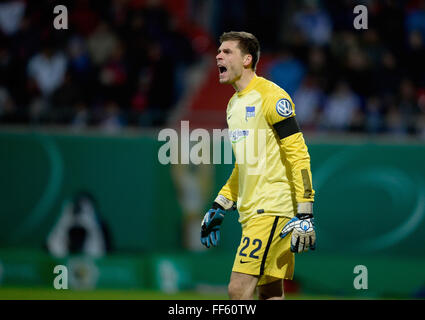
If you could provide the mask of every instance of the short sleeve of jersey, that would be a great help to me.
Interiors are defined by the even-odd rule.
[[[289,95],[285,91],[277,91],[275,92],[271,92],[265,97],[263,105],[263,113],[265,117],[267,122],[271,125],[278,123],[290,117],[295,116],[295,107],[293,102]]]

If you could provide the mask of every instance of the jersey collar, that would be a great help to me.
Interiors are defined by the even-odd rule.
[[[251,80],[245,88],[241,91],[237,92],[238,97],[242,96],[254,88],[259,78],[255,73],[253,77]]]

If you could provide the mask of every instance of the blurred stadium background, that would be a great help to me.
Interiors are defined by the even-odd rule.
[[[232,165],[161,165],[158,160],[158,131],[163,128],[180,128],[180,120],[190,120],[190,128],[226,128],[224,112],[233,88],[218,85],[215,58],[219,36],[223,31],[242,30],[254,33],[263,45],[258,74],[274,81],[288,91],[296,104],[297,118],[304,132],[312,159],[313,183],[317,193],[315,209],[317,219],[318,251],[297,256],[295,280],[286,282],[288,296],[295,299],[390,298],[425,298],[425,63],[425,1],[370,0],[356,1],[305,0],[301,1],[177,0],[31,1],[0,1],[0,299],[226,299],[226,286],[240,235],[236,212],[225,219],[220,247],[206,251],[199,246],[199,229],[201,218],[232,170]],[[69,290],[54,290],[54,267],[62,264],[68,267]],[[64,4],[68,10],[68,30],[54,30],[53,7]],[[368,7],[368,30],[355,30],[353,9],[358,3]],[[357,264],[368,268],[368,290],[356,290],[353,285]]]

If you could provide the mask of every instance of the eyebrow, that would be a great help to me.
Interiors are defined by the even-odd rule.
[[[232,50],[228,48],[224,48],[223,50],[219,49],[218,48],[217,53],[220,53],[222,50],[224,53],[228,53],[232,52]]]

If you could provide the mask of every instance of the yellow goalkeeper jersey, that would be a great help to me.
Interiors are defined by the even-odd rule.
[[[281,88],[272,82],[261,77],[255,75],[244,90],[235,93],[229,101],[227,108],[227,120],[230,138],[236,162],[230,178],[218,193],[228,199],[236,202],[239,213],[239,221],[243,226],[249,219],[265,215],[282,216],[292,218],[297,211],[297,203],[314,201],[314,190],[311,182],[310,157],[302,134],[295,119],[295,108],[290,96]]]

